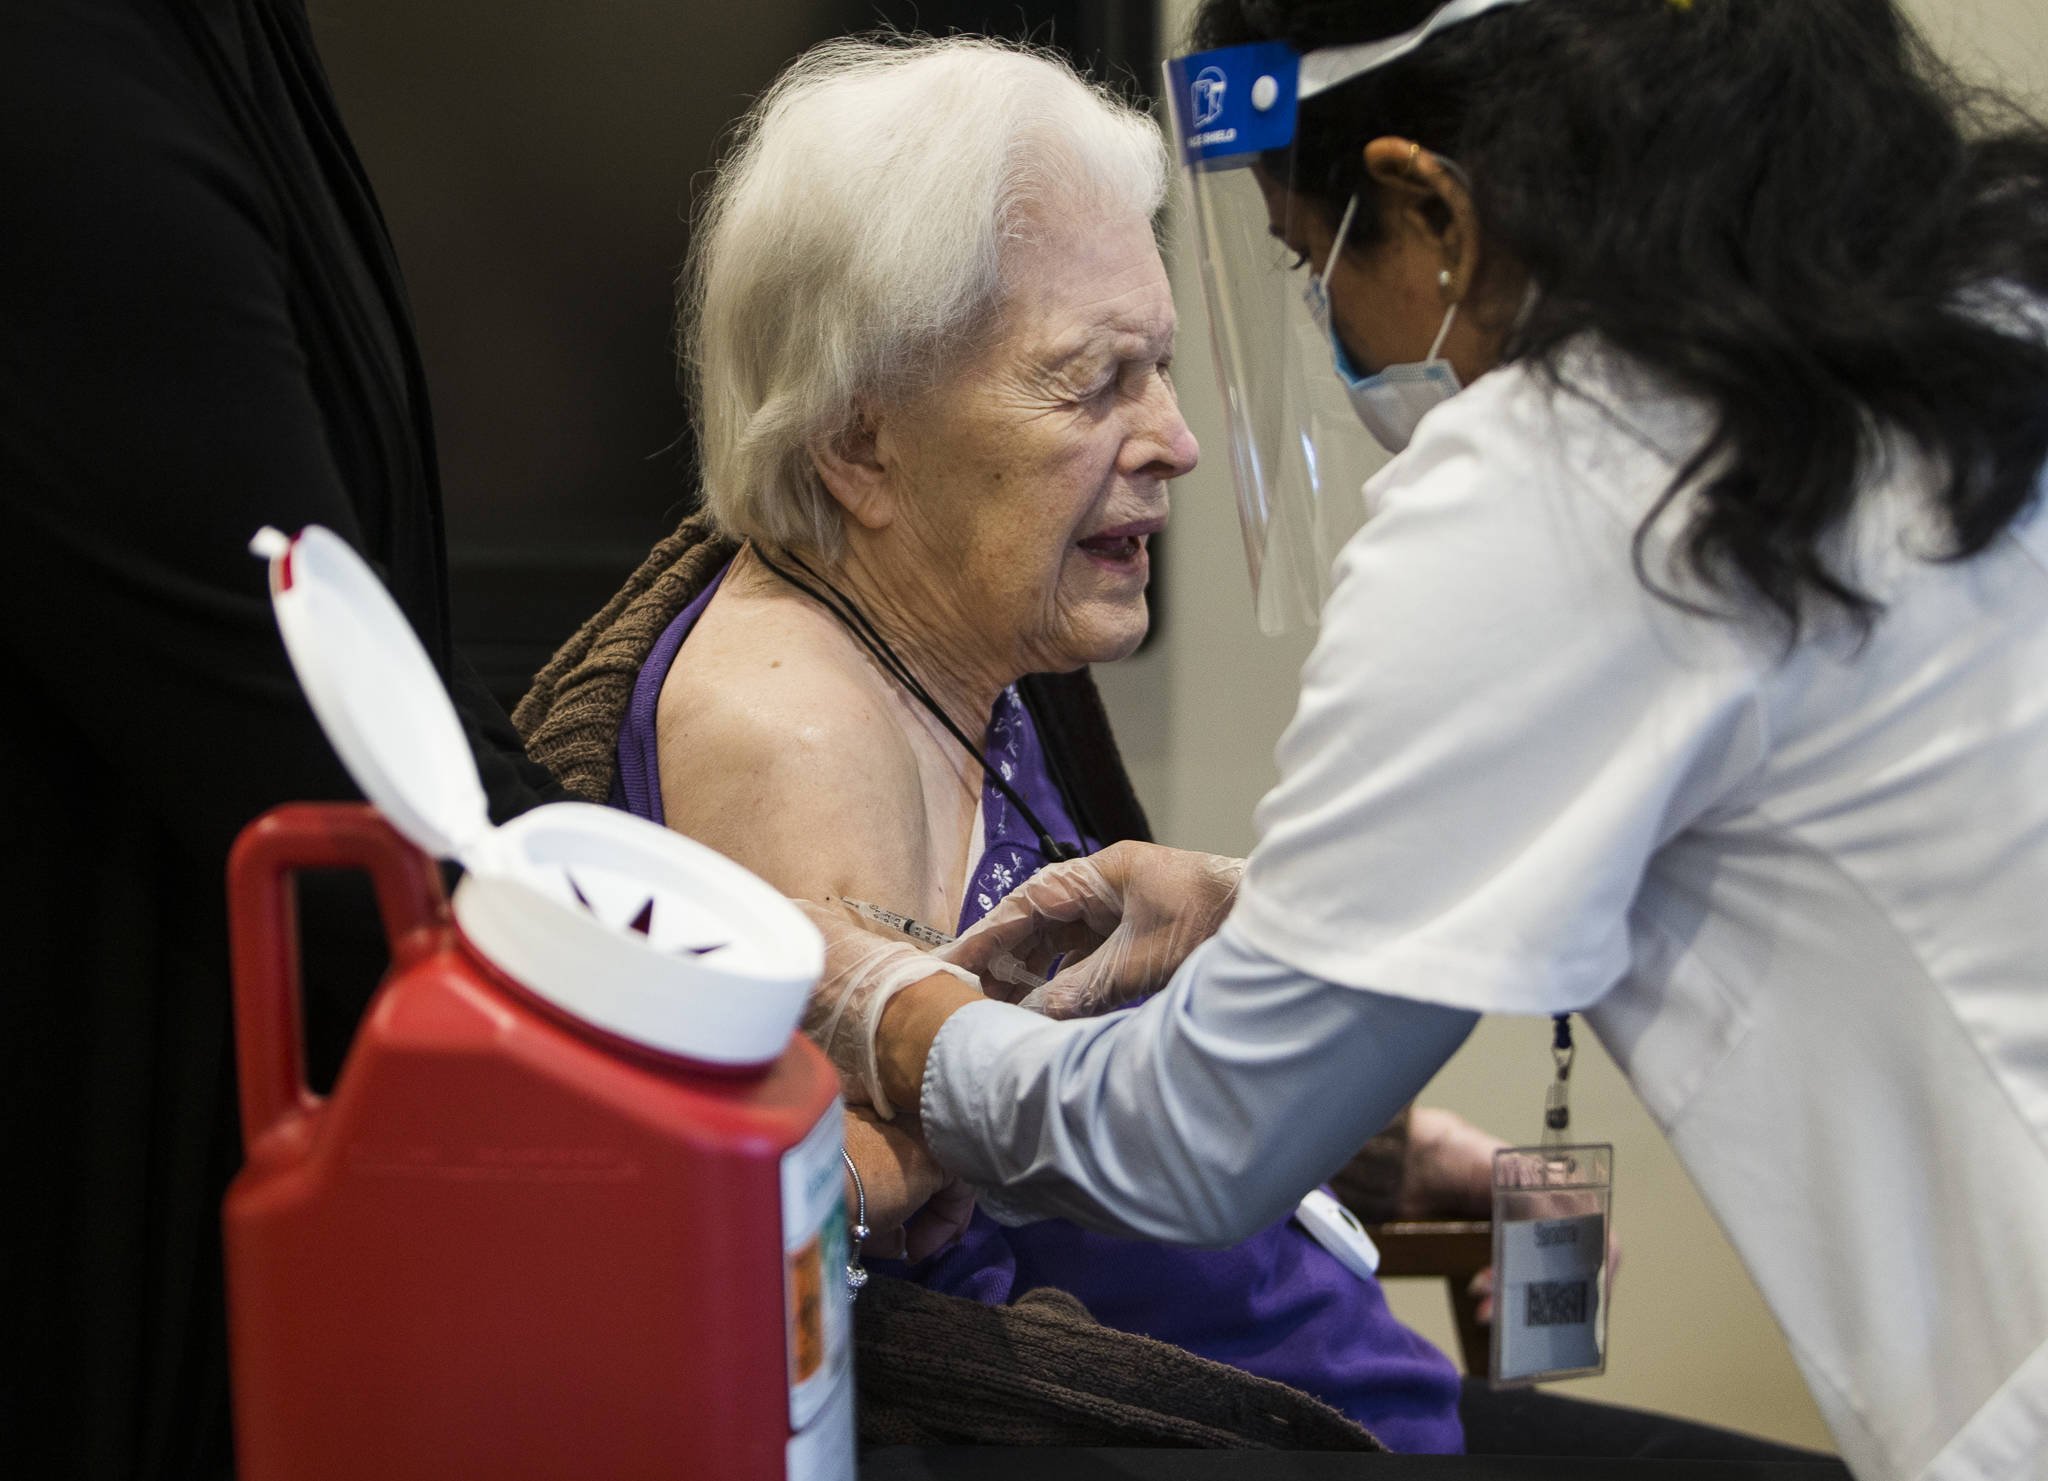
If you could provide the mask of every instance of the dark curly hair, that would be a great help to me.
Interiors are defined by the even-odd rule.
[[[1589,330],[1716,409],[1714,429],[1636,533],[1639,574],[1649,531],[1696,478],[1701,498],[1677,549],[1711,593],[1760,598],[1797,635],[1818,601],[1847,611],[1866,631],[1879,606],[1823,558],[1823,544],[1850,512],[1887,428],[1910,436],[1947,474],[1940,496],[1956,560],[1978,553],[2030,505],[2048,449],[2048,347],[2013,310],[2013,296],[2048,298],[2048,130],[2009,101],[1959,83],[1888,0],[1536,0],[1451,27],[1402,60],[1304,104],[1295,145],[1294,186],[1333,220],[1355,192],[1361,202],[1349,241],[1368,247],[1381,235],[1361,151],[1376,136],[1410,137],[1466,170],[1485,242],[1526,268],[1540,293],[1505,350],[1560,377],[1561,348]],[[1301,51],[1392,36],[1421,23],[1437,0],[1205,0],[1193,24],[1199,49],[1281,39]]]

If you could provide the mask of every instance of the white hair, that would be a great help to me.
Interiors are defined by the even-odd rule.
[[[842,541],[841,512],[821,482],[810,451],[856,431],[864,408],[898,405],[931,383],[984,337],[1004,306],[1006,253],[1035,239],[1034,222],[1051,212],[1157,215],[1165,194],[1167,155],[1153,119],[1083,80],[1057,56],[986,39],[838,39],[813,48],[789,67],[749,112],[703,206],[679,293],[679,336],[709,513],[728,535],[833,555]]]

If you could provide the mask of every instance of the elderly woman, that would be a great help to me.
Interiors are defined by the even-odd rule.
[[[947,931],[962,930],[1043,863],[1143,830],[1088,690],[1033,680],[1128,655],[1146,633],[1147,541],[1166,524],[1169,482],[1198,458],[1170,379],[1176,313],[1152,233],[1167,163],[1156,126],[1043,56],[975,41],[828,44],[795,63],[752,112],[700,220],[683,299],[684,348],[695,394],[705,505],[545,672],[518,719],[567,781],[709,843],[799,898],[856,897]],[[901,1271],[928,1288],[1000,1304],[1042,1285],[1071,1291],[1103,1325],[1156,1338],[1315,1395],[1401,1450],[1458,1450],[1458,1377],[1447,1360],[1390,1316],[1381,1292],[1289,1219],[1228,1250],[1188,1250],[1115,1239],[1056,1220],[1008,1229],[977,1212],[956,1244]],[[872,1209],[915,1206],[936,1188],[932,1170],[897,1128],[850,1120],[847,1144]],[[1490,1143],[1450,1117],[1452,1154],[1432,1169],[1463,1188],[1483,1186]],[[1100,733],[1093,758],[1058,743],[1077,716]]]

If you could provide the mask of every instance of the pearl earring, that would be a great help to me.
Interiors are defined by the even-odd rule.
[[[1447,268],[1440,271],[1438,278],[1439,287],[1447,291],[1453,286],[1453,273]]]

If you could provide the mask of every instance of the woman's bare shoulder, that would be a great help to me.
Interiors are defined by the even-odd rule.
[[[657,738],[664,810],[668,824],[746,865],[786,893],[811,897],[865,890],[913,900],[928,876],[925,813],[917,763],[882,677],[860,659],[830,617],[800,600],[721,590],[707,609],[664,681],[657,710]]]

